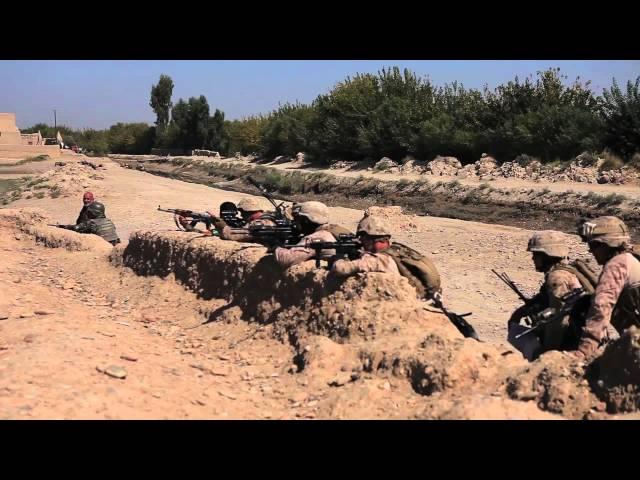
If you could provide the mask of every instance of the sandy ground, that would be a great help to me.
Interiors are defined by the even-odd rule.
[[[0,277],[0,418],[338,418],[335,408],[346,396],[327,386],[310,388],[310,377],[286,375],[291,366],[291,347],[272,340],[267,330],[258,332],[255,326],[244,323],[215,323],[193,328],[204,320],[199,312],[200,300],[172,281],[139,277],[112,266],[93,252],[70,252],[37,246],[32,238],[4,226],[0,231],[3,266]],[[441,272],[446,302],[459,313],[474,312],[468,319],[486,342],[503,343],[508,315],[520,303],[516,296],[491,273],[491,268],[506,272],[531,295],[543,277],[534,271],[526,245],[531,232],[517,228],[448,219],[399,215],[389,220],[396,239],[432,257]],[[92,160],[106,164],[93,188],[96,198],[106,205],[107,216],[113,219],[123,241],[136,229],[176,230],[170,214],[158,212],[157,206],[217,211],[221,201],[238,201],[246,195],[168,179],[121,167],[106,159]],[[405,380],[391,381],[369,376],[348,395],[354,406],[343,414],[347,418],[406,418],[422,401]],[[20,200],[8,207],[39,207],[61,223],[73,223],[81,207],[81,192],[77,196]],[[354,229],[363,211],[331,207],[332,221]],[[586,254],[576,237],[571,240],[578,254]],[[126,374],[126,381],[109,375]]]
[[[140,277],[112,267],[93,252],[68,252],[62,249],[51,249],[35,244],[33,238],[0,225],[0,239],[3,267],[0,271],[0,419],[283,419],[337,417],[330,413],[340,389],[315,384],[305,375],[289,375],[292,354],[290,347],[271,339],[268,328],[261,331],[243,322],[199,325],[204,320],[198,311],[201,301],[174,282]],[[357,410],[354,416],[372,418],[405,418],[421,402],[421,396],[413,392],[406,381],[391,382],[372,377],[364,379],[358,387],[362,401],[375,400],[377,406]]]
[[[491,270],[505,271],[529,294],[534,293],[543,277],[535,272],[526,245],[531,232],[512,227],[432,217],[408,216],[404,218],[389,220],[398,233],[393,238],[414,248],[432,258],[441,273],[446,300],[455,311],[474,313],[469,319],[485,339],[495,342],[502,341],[506,335],[505,324],[510,312],[520,304],[517,296],[495,277]],[[121,168],[108,160],[102,160],[106,169],[100,171],[105,177],[94,191],[95,197],[105,204],[107,215],[113,220],[122,239],[126,240],[131,232],[143,228],[166,230],[175,230],[171,214],[157,211],[157,206],[217,212],[220,203],[227,200],[236,202],[246,195],[160,177],[134,170]],[[12,208],[31,206],[43,208],[59,223],[73,223],[81,207],[81,193],[75,199],[67,197],[21,200],[9,204]],[[331,208],[332,221],[353,229],[362,216],[362,211],[339,207]],[[576,253],[585,255],[586,251],[575,236],[572,240]],[[269,205],[264,199],[265,207]]]

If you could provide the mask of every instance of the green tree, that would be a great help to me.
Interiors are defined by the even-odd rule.
[[[224,112],[216,109],[213,116],[208,118],[207,137],[207,148],[216,151],[226,154],[229,146],[229,136],[224,124],[226,124]]]
[[[169,123],[172,104],[171,100],[174,84],[170,76],[162,74],[157,84],[151,87],[150,102],[149,104],[157,116],[156,125],[159,133],[163,133]]]
[[[604,142],[607,147],[627,160],[631,158],[636,152],[640,152],[640,75],[634,82],[628,81],[625,93],[620,89],[615,79],[613,79],[613,84],[610,88],[603,91],[603,114],[605,126]]]
[[[207,140],[208,133],[209,107],[206,97],[202,95],[199,97],[191,97],[185,102],[181,98],[172,109],[172,121],[171,119],[172,133],[170,131],[172,147],[186,149],[199,149],[204,148]]]
[[[108,133],[108,141],[110,153],[130,154],[148,154],[153,146],[155,139],[155,127],[151,127],[145,123],[118,123],[111,126]]]
[[[260,131],[261,144],[263,148],[263,153],[268,156],[287,155],[292,156],[301,151],[308,151],[312,136],[311,131],[311,127],[314,120],[314,109],[310,106],[298,103],[294,104],[286,103],[267,117],[267,119]]]
[[[252,116],[239,120],[229,121],[225,121],[225,129],[228,134],[229,144],[227,151],[228,156],[239,152],[244,155],[253,154],[255,153],[260,154],[264,149],[261,140],[261,131],[268,121],[268,117],[260,115],[261,116]]]

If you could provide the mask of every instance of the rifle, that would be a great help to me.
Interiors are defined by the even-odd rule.
[[[257,182],[251,177],[247,177],[248,182],[260,190],[261,194],[273,205],[276,219],[281,220],[286,220],[286,223],[291,223],[285,213],[285,209],[284,202],[277,204],[274,198],[268,190],[262,185]]]
[[[251,223],[248,228],[249,234],[255,239],[257,243],[261,243],[270,246],[292,246],[298,243],[303,235],[292,225],[276,225],[278,226],[265,225],[258,220]]]
[[[361,255],[362,244],[354,234],[340,234],[336,242],[325,242],[318,240],[307,241],[304,245],[286,245],[282,248],[292,248],[298,246],[313,249],[315,252],[312,259],[315,259],[315,264],[316,268],[320,268],[321,254],[322,250],[336,250],[336,255],[329,260],[329,269],[335,261],[342,258],[351,260],[359,258]]]
[[[74,230],[75,225],[59,224],[47,224],[47,226],[51,226],[64,229],[70,230]]]
[[[311,241],[306,243],[304,247],[313,249],[315,251],[314,256],[316,268],[320,268],[321,254],[322,250],[336,250],[336,255],[328,260],[329,268],[337,259],[344,259],[353,260],[358,258],[361,256],[362,244],[358,238],[352,234],[339,234],[336,242],[324,242],[317,240]]]
[[[179,230],[183,231],[185,230],[178,220],[177,216],[188,217],[193,220],[192,226],[199,222],[204,222],[208,230],[210,228],[212,221],[212,217],[207,213],[201,213],[195,212],[191,210],[179,209],[162,209],[159,205],[157,211],[160,211],[174,214],[174,221]]]
[[[472,338],[479,342],[481,341],[477,333],[472,325],[463,318],[472,314],[471,312],[463,314],[457,314],[450,311],[444,307],[440,293],[438,292],[433,295],[431,299],[434,306],[442,311],[465,338]]]
[[[589,305],[588,299],[592,296],[582,288],[576,288],[562,297],[562,307],[559,309],[551,308],[547,308],[538,313],[530,316],[534,326],[517,335],[513,338],[518,339],[525,335],[538,331],[544,326],[563,318],[567,315],[574,315],[585,312]]]
[[[501,280],[514,291],[525,304],[529,302],[531,299],[525,296],[518,288],[515,284],[509,277],[505,272],[501,274],[492,269],[491,271]]]

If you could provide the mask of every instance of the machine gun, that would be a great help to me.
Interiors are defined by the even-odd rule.
[[[275,214],[275,219],[281,221],[275,223],[290,223],[290,219],[286,216],[284,201],[278,204],[271,193],[262,185],[257,182],[251,177],[247,177],[248,182],[260,190],[261,194],[273,205]]]
[[[516,340],[531,333],[536,332],[545,326],[551,323],[562,320],[566,315],[570,315],[575,318],[583,318],[589,306],[591,296],[584,288],[576,288],[562,297],[562,307],[559,309],[551,308],[547,308],[538,313],[534,314],[530,316],[533,326],[530,328],[515,336]]]

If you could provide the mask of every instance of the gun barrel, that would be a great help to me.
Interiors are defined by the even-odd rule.
[[[537,328],[538,327],[533,327],[529,329],[528,329],[521,333],[515,336],[514,339],[516,339],[516,340],[536,330]]]
[[[525,302],[528,302],[530,299],[524,295],[506,273],[499,274],[496,270],[492,269],[491,271],[504,283],[513,291],[519,296],[519,298]]]

